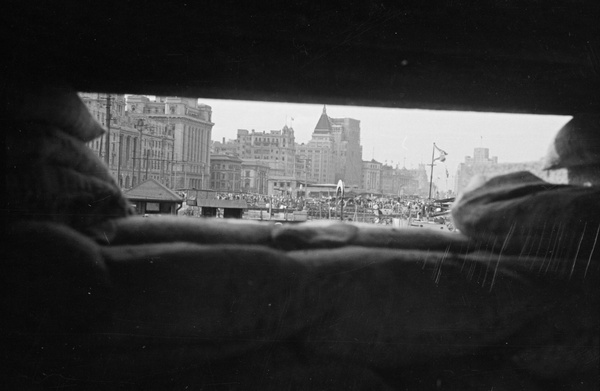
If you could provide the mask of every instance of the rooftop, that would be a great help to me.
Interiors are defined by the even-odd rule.
[[[167,201],[182,202],[183,198],[159,182],[153,179],[150,179],[123,193],[126,197],[131,200]]]

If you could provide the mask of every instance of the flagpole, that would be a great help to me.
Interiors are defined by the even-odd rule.
[[[432,192],[432,188],[433,170],[435,154],[435,143],[433,143],[432,154],[431,169],[430,180],[429,197],[427,198],[431,199]]]

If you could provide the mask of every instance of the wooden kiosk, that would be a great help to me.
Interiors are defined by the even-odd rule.
[[[223,218],[234,218],[241,219],[243,216],[243,212],[247,207],[247,202],[243,200],[230,200],[208,199],[199,199],[195,202],[197,206],[201,207],[203,217],[217,217],[218,209],[223,209]]]
[[[153,179],[149,179],[135,187],[123,193],[135,206],[137,213],[143,215],[158,215],[162,214],[175,215],[182,205],[183,198],[159,182]]]
[[[233,218],[242,219],[244,210],[248,207],[246,200],[232,200],[216,199],[217,192],[213,190],[202,190],[192,189],[187,191],[191,194],[195,193],[196,194],[189,197],[186,202],[188,206],[196,206],[201,208],[201,215],[204,217],[218,217],[218,210],[223,209],[223,218]]]

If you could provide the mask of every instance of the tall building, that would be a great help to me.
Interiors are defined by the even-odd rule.
[[[489,179],[493,177],[519,171],[527,171],[550,183],[563,184],[568,184],[567,169],[554,170],[550,171],[543,170],[544,162],[543,158],[537,161],[513,163],[498,163],[490,164],[488,161],[481,164],[474,164],[470,161],[459,164],[455,181],[455,191],[457,195],[466,188],[472,178],[477,175],[482,175]]]
[[[106,128],[108,132],[100,138],[89,142],[88,146],[106,162],[108,151],[108,166],[111,173],[121,188],[128,189],[147,179],[154,179],[167,186],[172,188],[173,180],[173,159],[174,137],[173,129],[161,122],[153,119],[130,115],[125,109],[126,104],[124,95],[88,93],[79,93],[80,97],[96,120]],[[109,150],[106,149],[106,138],[110,132]]]
[[[389,197],[412,196],[426,197],[428,195],[429,183],[425,170],[425,165],[421,165],[416,169],[399,168],[386,164],[383,164],[373,159],[370,161],[363,161],[362,182],[360,191],[375,194],[382,194]]]
[[[455,183],[454,190],[456,194],[466,187],[473,176],[482,172],[487,171],[497,165],[498,163],[497,157],[489,158],[489,148],[474,148],[474,152],[473,157],[465,156],[465,161],[459,164],[455,178]]]
[[[164,124],[173,134],[173,146],[171,155],[173,171],[173,182],[171,187],[177,189],[205,189],[210,173],[210,153],[212,128],[215,124],[211,122],[212,110],[210,106],[198,103],[197,99],[176,97],[164,97],[158,96],[153,102],[148,97],[131,95],[127,99],[127,109],[129,116],[135,119],[146,119]],[[151,134],[151,130],[142,126],[140,132],[140,137],[145,137]]]
[[[286,125],[280,130],[276,130],[257,132],[254,130],[238,129],[237,134],[237,140],[231,143],[235,146],[239,156],[243,159],[252,159],[261,160],[269,166],[272,175],[291,176],[295,175],[295,145],[294,130]]]
[[[332,132],[334,136],[334,154],[336,165],[336,172],[335,177],[336,181],[341,179],[348,185],[360,185],[362,178],[362,148],[360,144],[360,121],[352,118],[331,118],[332,124]]]
[[[316,141],[314,138],[306,144],[296,144],[297,164],[297,174],[304,182],[315,183],[335,183],[335,170],[333,148],[333,143],[324,140]]]
[[[415,194],[426,198],[429,194],[430,184],[431,186],[430,179],[430,175],[428,175],[428,168],[430,169],[427,164],[420,163],[416,169],[409,170],[412,172],[413,178],[417,180],[417,190]],[[432,189],[435,185],[433,183]]]
[[[398,196],[400,188],[399,183],[398,169],[386,163],[382,165],[381,172],[381,189],[383,194],[387,195]]]
[[[467,156],[465,158],[465,164],[477,165],[492,164],[497,164],[499,159],[495,156],[491,158],[489,156],[489,148],[474,148],[474,152],[473,157]]]
[[[335,183],[341,179],[349,186],[356,186],[362,184],[362,148],[360,144],[360,121],[350,118],[330,118],[324,105],[322,113],[313,132],[311,140],[304,146],[297,146],[297,150],[301,150],[303,155],[307,156],[312,162],[311,177],[316,178],[316,182]],[[321,161],[317,166],[316,161]]]
[[[362,187],[366,192],[375,193],[382,193],[381,173],[382,169],[382,163],[375,161],[377,160],[372,159],[371,161],[362,161]]]

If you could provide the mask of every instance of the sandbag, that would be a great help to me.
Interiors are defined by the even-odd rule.
[[[465,259],[443,252],[403,251],[387,249],[373,249],[351,246],[339,249],[289,252],[289,256],[308,266],[311,277],[308,287],[315,320],[307,331],[307,343],[316,352],[341,358],[348,358],[380,368],[397,368],[442,357],[472,354],[486,348],[503,346],[507,338],[536,316],[541,309],[536,305],[546,298],[525,274],[514,275],[508,262],[496,266],[496,258],[479,258],[465,263]]]
[[[0,282],[0,309],[2,316],[0,323],[0,345],[2,349],[0,360],[0,383],[7,389],[36,389],[45,385],[47,379],[65,379],[60,375],[69,367],[83,367],[98,354],[98,350],[92,348],[98,335],[104,335],[111,323],[113,306],[115,301],[106,266],[100,253],[99,246],[90,239],[65,225],[48,222],[22,222],[7,227],[1,263]]]
[[[288,251],[306,248],[335,248],[345,246],[361,246],[377,248],[418,249],[425,250],[435,250],[442,251],[449,250],[454,252],[465,251],[469,248],[469,239],[461,234],[416,229],[383,227],[371,224],[330,221],[312,221],[296,225],[287,225],[273,230],[273,241],[275,246]]]
[[[113,297],[107,270],[98,245],[85,236],[64,225],[48,222],[19,222],[8,227],[6,237],[8,245],[4,247],[0,280],[3,292],[1,299],[3,320],[0,324],[4,335],[14,334],[27,335],[39,339],[52,333],[75,333],[88,331],[96,328],[102,322],[107,322],[112,309]]]
[[[519,172],[491,178],[481,186],[466,192],[458,198],[452,208],[452,216],[456,227],[464,234],[477,241],[485,247],[498,252],[528,256],[546,257],[552,268],[567,273],[574,267],[600,258],[600,245],[597,246],[600,229],[600,187],[590,187],[550,184],[528,172]],[[588,272],[599,272],[597,266],[588,267]]]
[[[440,369],[431,363],[439,362],[452,372],[466,371],[462,361],[469,358],[478,363],[494,358],[494,362],[487,362],[487,366],[506,365],[533,379],[582,379],[588,382],[590,373],[594,374],[598,364],[598,280],[581,276],[569,280],[552,273],[540,274],[538,270],[547,263],[543,257],[523,259],[519,257],[482,252],[463,255],[441,252],[404,251],[355,247],[331,250],[295,251],[288,254],[307,266],[311,277],[308,286],[314,319],[306,332],[306,346],[316,355],[325,355],[337,360],[349,360],[384,371],[425,366],[433,372]]]
[[[265,338],[284,338],[304,327],[307,308],[305,295],[306,267],[283,253],[259,246],[201,245],[180,242],[176,243],[102,247],[102,251],[106,261],[115,293],[119,298],[115,312],[115,332],[125,335],[140,335],[160,338],[194,338],[198,343],[210,345],[222,351],[227,345],[244,346],[259,343]]]
[[[122,194],[114,179],[101,159],[83,142],[99,135],[100,125],[96,123],[76,94],[73,92],[61,98],[65,108],[50,115],[47,108],[32,107],[30,118],[23,113],[4,122],[7,148],[5,160],[7,212],[9,221],[48,221],[65,224],[83,233],[91,225],[114,218],[126,217],[132,215],[134,210],[131,204]],[[40,118],[40,113],[49,114]]]
[[[182,242],[202,244],[251,244],[272,246],[272,233],[273,223],[244,220],[230,219],[200,218],[185,218],[174,216],[159,216],[151,218],[145,218],[141,216],[133,216],[128,218],[114,219],[89,227],[88,231],[97,242],[104,245],[125,245]]]

